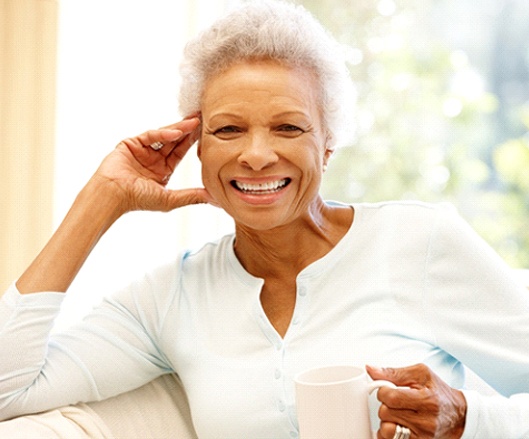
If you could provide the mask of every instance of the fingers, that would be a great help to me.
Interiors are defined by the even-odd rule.
[[[409,428],[400,424],[396,424],[391,422],[382,422],[379,430],[377,433],[377,439],[390,439],[402,437],[407,437],[410,439],[414,439],[420,437],[410,429],[410,435],[403,435],[402,428],[404,427],[405,429]]]
[[[416,409],[402,408],[398,409],[393,407],[390,407],[384,403],[382,403],[379,409],[379,413],[378,414],[380,419],[385,422],[390,422],[395,424],[408,425],[417,421],[419,411]]]
[[[377,399],[383,403],[382,409],[387,408],[391,410],[399,411],[406,414],[406,420],[414,413],[427,408],[432,392],[432,377],[430,369],[423,364],[420,364],[402,368],[376,368],[368,366],[366,368],[373,379],[383,379],[388,380],[396,384],[399,388],[382,387],[377,394]]]
[[[384,400],[379,409],[378,415],[381,421],[380,430],[381,436],[385,438],[394,438],[395,430],[397,425],[404,426],[410,429],[413,438],[417,437],[424,438],[434,437],[440,426],[440,406],[436,403],[437,397],[428,389],[424,390],[429,393],[427,396],[419,394],[423,391],[411,389],[401,391],[397,389],[402,394],[389,397],[388,405],[388,396],[381,396]],[[419,396],[416,398],[403,396],[402,392],[414,392]],[[448,436],[438,436],[441,437],[450,437]],[[393,407],[397,406],[401,408]]]
[[[179,142],[175,144],[169,152],[167,156],[167,163],[170,168],[174,170],[176,166],[182,159],[191,147],[193,146],[200,136],[200,125],[198,125],[192,132],[181,138]]]
[[[418,413],[423,401],[423,398],[420,390],[427,380],[422,365],[418,365],[402,368],[378,368],[370,366],[366,366],[366,370],[374,380],[387,380],[392,382],[402,388],[381,387],[377,393],[377,397],[381,403],[378,414],[381,421],[380,428],[377,433],[377,439],[391,439],[402,436],[397,433],[397,426],[404,426],[410,429],[411,434],[410,438],[416,438],[421,436],[414,432],[418,419]]]
[[[175,168],[198,138],[200,134],[200,119],[197,117],[193,117],[160,129],[152,130],[147,131],[137,136],[123,140],[118,146],[119,149],[123,144],[132,153],[138,165],[138,170],[145,178],[151,178],[161,184],[166,185]]]
[[[198,138],[200,134],[200,118],[192,117],[163,128],[147,131],[137,136],[123,140],[118,146],[115,154],[109,155],[104,167],[106,173],[111,175],[112,179],[120,181],[123,187],[127,189],[132,206],[131,210],[159,210],[166,211],[189,204],[206,203],[215,204],[212,198],[203,188],[178,190],[167,190],[166,185],[179,163]],[[160,150],[150,147],[154,143],[161,143]]]
[[[159,150],[163,156],[169,156],[175,147],[179,145],[181,141],[196,130],[200,124],[200,119],[196,118],[186,119],[177,123],[155,130],[150,130],[137,136],[133,141],[136,140],[137,146],[148,147],[151,145],[159,143],[159,144],[164,145],[153,149]],[[192,143],[188,145],[186,142],[188,148],[196,141],[198,137],[195,137]]]
[[[124,139],[121,143],[126,145],[130,150],[136,154],[140,154],[144,155],[149,153],[148,148],[163,154],[163,150],[166,144],[172,144],[173,146],[177,144],[184,134],[182,130],[174,129],[161,129],[159,130],[150,130],[135,137]],[[166,151],[164,155],[168,155]]]
[[[170,210],[188,205],[197,204],[214,204],[214,201],[205,188],[189,188],[191,189],[172,190],[166,191],[166,199],[164,203],[165,208],[163,210],[169,211]]]
[[[419,364],[401,368],[378,368],[371,366],[366,366],[366,370],[373,379],[378,380],[382,379],[390,381],[400,387],[405,386],[410,387],[427,385],[431,378],[431,376],[429,368],[423,364]]]
[[[166,126],[159,128],[162,129],[167,129],[171,130],[176,129],[185,129],[186,124],[194,119],[199,119],[200,122],[201,118],[201,114],[198,112],[187,116],[182,120]]]
[[[394,388],[384,387],[378,391],[377,397],[381,403],[379,411],[379,417],[382,422],[378,435],[382,438],[393,438],[395,425],[400,425],[409,428],[412,433],[412,438],[459,438],[464,428],[466,416],[466,401],[461,391],[452,388],[442,380],[424,364],[402,368],[380,368],[367,367],[368,373],[375,379],[385,379],[391,381],[400,386],[408,386],[408,388]]]

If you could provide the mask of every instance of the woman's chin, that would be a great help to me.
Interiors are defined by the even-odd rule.
[[[253,211],[249,209],[232,213],[228,212],[234,220],[237,227],[262,232],[272,230],[285,225],[291,222],[290,217],[283,209],[263,208],[264,204],[261,204],[259,209],[253,209]]]

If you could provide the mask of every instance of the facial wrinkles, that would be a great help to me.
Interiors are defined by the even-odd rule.
[[[201,148],[206,180],[210,189],[223,199],[229,211],[233,200],[237,206],[237,200],[229,197],[230,187],[234,183],[242,191],[277,191],[286,184],[285,178],[293,179],[295,189],[289,202],[291,210],[301,212],[307,209],[306,203],[311,201],[317,190],[325,140],[322,131],[320,112],[313,79],[308,73],[291,70],[271,70],[269,64],[255,68],[235,70],[212,79],[207,85],[203,98],[202,110],[204,129]],[[248,135],[272,149],[279,159],[274,165],[258,172],[242,166],[236,160],[243,146],[248,144]],[[227,138],[215,135],[215,131],[227,126],[237,127],[237,135]],[[288,137],[286,132],[277,128],[283,125],[292,125],[301,128],[301,134]],[[232,183],[239,177],[245,181]],[[259,180],[263,176],[263,185]]]
[[[298,126],[307,132],[314,130],[311,118],[301,107],[299,109],[292,105],[287,105],[275,103],[270,99],[265,102],[247,101],[242,101],[235,104],[230,104],[217,107],[215,111],[208,115],[205,121],[205,127],[210,131],[226,123],[234,123],[246,126],[272,127],[276,124],[292,124]]]
[[[281,81],[256,69],[246,73],[240,80],[234,83],[233,78],[228,75],[221,75],[213,79],[205,91],[202,108],[205,122],[211,122],[214,117],[221,114],[240,115],[250,115],[270,116],[276,109],[279,113],[283,106],[285,111],[296,110],[306,114],[307,119],[321,120],[321,116],[314,104],[318,102],[314,90],[309,88],[310,93],[307,93],[306,83],[312,82],[309,74],[301,71],[301,77],[307,81],[300,81],[300,75],[283,75]]]
[[[219,96],[212,96],[207,105],[204,112],[204,131],[208,137],[207,141],[215,144],[224,143],[213,135],[217,130],[226,126],[234,126],[246,135],[258,136],[257,140],[266,142],[270,144],[276,141],[284,141],[279,133],[270,133],[282,125],[292,125],[300,128],[302,132],[297,140],[293,136],[288,141],[292,145],[297,144],[301,141],[315,142],[321,131],[320,124],[315,125],[313,121],[315,116],[310,114],[311,107],[308,101],[303,103],[303,99],[295,99],[290,96],[278,95],[267,90],[263,91],[251,89],[247,92],[237,90],[237,94],[223,93]],[[212,111],[207,110],[212,107]],[[236,142],[235,138],[231,141]]]

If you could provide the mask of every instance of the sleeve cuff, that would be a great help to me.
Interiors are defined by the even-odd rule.
[[[460,439],[476,439],[477,428],[479,424],[480,404],[480,395],[475,391],[463,390],[464,395],[467,403],[467,410],[465,422],[465,426],[463,434]]]
[[[12,307],[20,306],[25,307],[60,307],[66,295],[65,293],[55,292],[41,292],[26,294],[21,294],[16,286],[14,281],[8,288],[1,298],[5,303]]]
[[[482,395],[475,391],[463,391],[467,402],[467,414],[464,432],[461,439],[501,438],[518,439],[529,438],[529,393],[522,393],[513,395],[508,398],[500,395],[488,396]]]

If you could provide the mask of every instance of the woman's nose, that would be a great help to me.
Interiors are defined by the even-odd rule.
[[[241,165],[245,166],[257,171],[262,170],[276,163],[279,158],[274,149],[272,139],[269,139],[264,136],[251,136],[243,146],[243,148],[239,156],[238,160]]]

